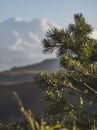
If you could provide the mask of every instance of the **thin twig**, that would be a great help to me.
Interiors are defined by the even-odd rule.
[[[95,90],[86,83],[83,84],[93,92],[96,94],[97,94],[97,91]]]

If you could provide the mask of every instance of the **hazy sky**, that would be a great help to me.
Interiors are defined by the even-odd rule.
[[[38,17],[41,18],[41,17],[44,18],[48,19],[51,22],[53,22],[57,24],[65,27],[66,26],[73,21],[73,14],[82,12],[89,24],[91,24],[97,31],[97,0],[0,0],[0,21],[2,21],[10,17],[21,17],[23,19],[28,21]]]

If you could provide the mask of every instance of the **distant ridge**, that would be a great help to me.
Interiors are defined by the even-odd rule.
[[[12,100],[11,93],[13,91],[17,92],[24,104],[25,108],[30,109],[35,116],[35,117],[39,119],[43,117],[42,116],[46,108],[46,103],[44,99],[40,89],[37,85],[37,84],[33,82],[33,78],[42,71],[49,72],[51,72],[56,71],[60,69],[59,64],[59,60],[57,59],[48,59],[34,65],[30,65],[21,67],[14,67],[13,69],[6,71],[0,72],[0,120],[3,122],[7,123],[11,121],[11,119],[13,119],[18,122],[20,118],[22,120],[24,119],[16,103]]]
[[[60,69],[59,60],[57,58],[53,58],[51,59],[47,59],[42,61],[42,62],[30,65],[22,67],[15,67],[11,70],[25,70],[23,71],[30,70],[34,70],[41,71],[52,72]]]
[[[26,66],[20,67],[15,67],[10,70],[6,71],[0,73],[0,83],[18,83],[28,81],[32,81],[34,77],[38,74],[43,71],[51,73],[51,72],[56,71],[60,69],[59,62],[60,61],[56,58],[57,59],[48,59],[43,61],[39,63]]]

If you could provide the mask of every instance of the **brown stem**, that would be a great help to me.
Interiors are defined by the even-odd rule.
[[[97,94],[97,91],[96,91],[86,83],[83,84],[93,92],[96,94]]]

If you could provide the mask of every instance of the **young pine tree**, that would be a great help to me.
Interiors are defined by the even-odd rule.
[[[60,71],[55,72],[51,74],[46,73],[42,73],[38,75],[37,80],[47,101],[49,102],[49,108],[47,114],[48,115],[53,118],[53,117],[57,117],[53,119],[55,120],[68,121],[78,120],[76,121],[83,121],[83,119],[87,119],[88,121],[96,118],[96,115],[90,114],[89,116],[89,111],[86,110],[90,109],[91,111],[91,107],[97,102],[97,40],[93,39],[91,36],[93,29],[86,21],[82,14],[80,13],[79,13],[74,15],[74,22],[73,24],[69,24],[67,28],[65,29],[61,28],[63,29],[54,28],[50,30],[46,33],[46,38],[44,38],[42,42],[43,48],[43,52],[44,54],[49,53],[53,53],[51,52],[56,51],[56,54],[60,61],[60,66],[64,68]],[[71,96],[71,98],[68,98],[68,95]]]

